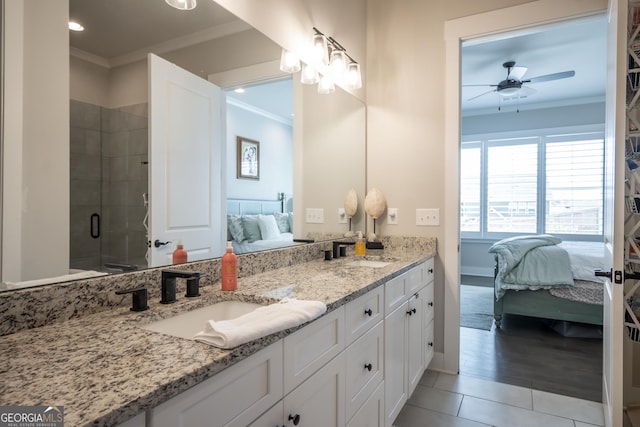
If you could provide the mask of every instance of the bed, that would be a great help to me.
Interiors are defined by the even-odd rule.
[[[557,237],[545,235],[521,236],[502,240],[491,247],[490,252],[495,254],[496,260],[494,284],[495,288],[494,311],[495,325],[500,328],[503,314],[514,314],[546,319],[602,325],[602,307],[603,289],[602,280],[593,274],[596,269],[601,269],[603,265],[603,244],[599,242],[563,242]]]
[[[279,193],[278,199],[249,199],[231,198],[227,199],[227,239],[231,241],[236,254],[286,247],[295,244],[293,240],[293,214],[291,210],[291,198],[287,198],[284,193]]]

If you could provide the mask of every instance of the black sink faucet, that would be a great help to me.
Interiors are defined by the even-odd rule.
[[[346,245],[353,245],[356,243],[352,241],[333,241],[333,258],[338,258],[341,256],[345,256],[343,252],[342,255],[340,249],[342,247],[346,247]]]
[[[176,302],[176,278],[185,278],[187,283],[187,290],[185,296],[188,297],[195,297],[199,296],[199,286],[200,272],[194,271],[174,270],[169,269],[161,271],[161,304],[168,304]]]

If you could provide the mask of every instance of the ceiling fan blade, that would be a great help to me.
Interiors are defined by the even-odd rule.
[[[510,72],[508,75],[508,79],[519,80],[517,81],[521,80],[525,73],[527,72],[528,68],[526,67],[518,66],[514,66],[516,67],[511,68]]]
[[[470,98],[466,101],[470,101],[485,95],[491,93],[496,92],[496,90],[489,90],[491,91],[484,92],[480,94]]]
[[[573,77],[576,71],[572,70],[568,71],[550,74],[534,77],[523,81],[523,83],[536,83],[567,78]]]

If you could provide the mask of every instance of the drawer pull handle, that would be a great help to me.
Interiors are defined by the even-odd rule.
[[[429,302],[428,305],[428,306],[433,307],[434,303],[433,302]]]
[[[433,342],[429,342],[428,345],[429,347],[433,347]]]
[[[364,368],[367,369],[369,371],[373,370],[372,369],[372,364],[370,363],[366,364],[365,363]]]
[[[369,316],[372,316],[373,312],[372,309],[368,308],[370,309],[368,309],[363,312]]]
[[[428,269],[428,272],[431,274],[433,274],[434,271],[433,268],[429,268],[431,269]]]
[[[409,310],[405,313],[408,314],[410,317],[411,315],[416,313],[416,308],[414,308]]]
[[[288,417],[288,420],[292,420],[294,425],[298,425],[300,420],[300,416],[299,414],[291,415],[291,413]]]

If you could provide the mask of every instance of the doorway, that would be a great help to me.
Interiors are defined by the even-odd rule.
[[[596,15],[603,12],[600,4],[593,2],[571,5],[562,10],[552,6],[549,2],[539,1],[470,17],[448,21],[445,25],[446,55],[446,76],[460,76],[461,42],[490,34],[494,36],[516,29],[530,29],[543,24],[554,23],[565,20]],[[460,275],[461,271],[459,246],[449,244],[444,247],[445,271],[445,331],[444,354],[442,370],[459,373],[460,337],[459,321]],[[446,104],[445,132],[446,136],[445,162],[446,178],[445,192],[449,195],[444,203],[448,212],[460,212],[459,200],[457,196],[460,183],[459,170],[461,130],[460,105],[454,100],[459,100],[461,95],[459,78],[453,78],[446,81],[446,99],[455,101]],[[445,225],[445,242],[460,242],[460,224],[458,220]]]

